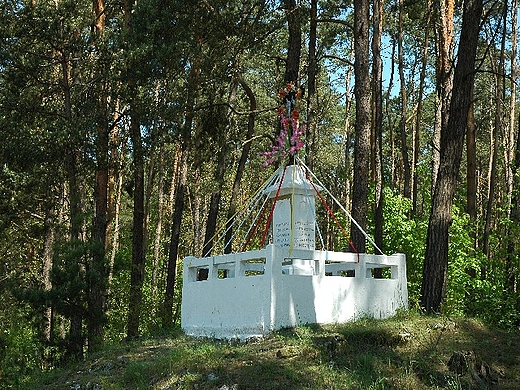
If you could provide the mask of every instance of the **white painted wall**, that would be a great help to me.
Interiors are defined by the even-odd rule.
[[[263,336],[277,329],[312,323],[338,323],[350,321],[366,316],[377,318],[386,318],[395,314],[397,309],[408,309],[405,254],[396,254],[391,256],[294,249],[271,244],[261,250],[202,258],[188,257],[184,260],[184,274],[181,322],[182,329],[189,335],[222,338],[237,338],[244,339],[254,336]],[[391,279],[373,279],[371,270],[378,267],[387,268]],[[208,280],[197,281],[197,271],[204,268],[209,270]],[[356,272],[354,277],[339,276],[348,270]],[[302,275],[298,271],[300,266],[311,272]],[[263,271],[261,275],[245,276],[259,271]]]

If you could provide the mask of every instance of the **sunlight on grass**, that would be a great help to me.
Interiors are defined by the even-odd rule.
[[[172,338],[150,339],[108,347],[102,353],[76,365],[46,373],[36,373],[25,389],[69,389],[81,384],[81,389],[97,384],[103,386],[103,390],[134,389],[236,389],[258,390],[281,389],[293,390],[312,389],[395,389],[410,390],[433,389],[467,389],[474,385],[469,375],[459,377],[448,369],[447,362],[455,351],[472,351],[486,361],[494,371],[500,373],[500,389],[514,389],[520,378],[516,347],[520,342],[520,334],[489,329],[478,321],[437,316],[429,317],[411,313],[401,313],[392,319],[381,321],[362,319],[353,323],[323,326],[311,325],[282,330],[260,340],[253,340],[243,343],[209,339],[195,339],[182,335]]]

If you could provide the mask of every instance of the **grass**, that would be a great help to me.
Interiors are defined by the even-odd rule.
[[[519,358],[520,334],[488,328],[478,321],[464,318],[428,317],[406,312],[389,320],[380,321],[365,319],[353,323],[322,326],[312,325],[279,331],[263,339],[239,343],[206,339],[194,339],[181,334],[170,338],[153,338],[112,346],[80,363],[62,369],[38,373],[28,379],[24,388],[37,389],[101,389],[105,390],[126,389],[218,389],[222,390],[241,389],[261,390],[278,389],[414,389],[481,389],[483,384],[468,373],[461,376],[449,371],[447,363],[454,352],[472,352],[486,363],[499,381],[497,389],[520,389],[520,363]]]

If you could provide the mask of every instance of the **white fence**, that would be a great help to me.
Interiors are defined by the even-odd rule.
[[[404,254],[395,254],[390,256],[323,251],[282,248],[272,244],[261,250],[251,251],[203,258],[187,257],[184,261],[184,272],[181,326],[188,335],[222,338],[237,338],[244,339],[255,336],[262,336],[281,328],[313,323],[337,323],[351,321],[361,317],[387,318],[395,314],[398,309],[407,309],[408,305],[406,277],[406,260]],[[374,278],[375,268],[380,268],[384,278]]]

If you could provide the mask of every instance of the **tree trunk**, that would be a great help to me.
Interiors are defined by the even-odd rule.
[[[509,143],[512,154],[508,159],[511,163],[511,168],[510,177],[508,181],[508,198],[510,201],[509,216],[513,226],[518,226],[520,223],[520,202],[518,193],[520,186],[518,175],[518,169],[520,166],[520,138],[517,134],[516,149],[514,148],[515,142],[515,118],[517,71],[517,24],[518,4],[518,0],[513,0],[511,6],[512,15],[511,16],[511,87],[509,126]],[[511,295],[517,292],[517,287],[516,278],[518,263],[516,254],[518,245],[516,235],[510,231],[507,235],[508,239],[505,269],[506,269],[505,282],[505,288],[506,294]]]
[[[506,138],[505,157],[508,203],[511,204],[513,193],[514,175],[512,171],[515,160],[515,132],[516,106],[517,74],[518,61],[517,56],[517,37],[518,7],[518,0],[513,0],[510,8],[511,12],[511,62],[510,66],[511,70],[510,91],[509,124],[509,132]]]
[[[139,329],[145,270],[146,251],[145,246],[145,197],[144,150],[141,132],[141,126],[139,102],[136,100],[137,92],[137,87],[134,79],[131,77],[126,81],[130,92],[129,110],[130,112],[130,136],[133,149],[133,179],[134,183],[133,198],[132,254],[132,263],[130,279],[129,304],[127,323],[127,338],[131,339],[139,336]],[[131,28],[131,17],[133,10],[133,2],[129,0],[125,0],[124,5],[125,27],[129,31]]]
[[[188,144],[189,140],[186,140],[182,146],[179,177],[175,189],[175,198],[174,211],[171,230],[171,236],[169,250],[167,269],[166,288],[162,316],[162,324],[163,328],[168,328],[172,326],[174,298],[177,270],[177,261],[182,219],[182,215],[184,210],[184,201],[188,169],[188,161],[189,149]],[[192,118],[187,118],[186,128],[191,128]]]
[[[254,133],[257,104],[256,99],[253,92],[240,73],[239,73],[238,78],[239,83],[249,99],[249,105],[248,126],[240,158],[238,164],[233,184],[227,218],[224,253],[232,253],[232,242],[233,232],[232,228],[238,204],[240,200],[240,185],[248,158]]]
[[[88,316],[87,328],[88,332],[88,348],[90,352],[100,349],[104,343],[104,330],[106,306],[106,300],[108,277],[108,272],[105,254],[106,243],[108,200],[108,184],[109,170],[108,157],[109,137],[107,111],[106,81],[101,76],[97,89],[97,110],[96,163],[96,183],[94,192],[95,204],[95,210],[93,236],[93,247],[92,260],[88,270],[89,277]],[[94,40],[95,44],[103,39],[105,24],[105,9],[104,0],[93,0],[94,28]],[[98,72],[102,74],[103,53],[100,53],[99,67]]]
[[[461,160],[468,113],[471,102],[471,90],[473,86],[475,70],[475,60],[478,41],[480,23],[483,5],[481,0],[465,0],[462,19],[462,26],[458,54],[458,60],[455,68],[452,95],[448,122],[446,127],[442,129],[441,136],[440,165],[432,203],[432,208],[428,228],[420,303],[427,312],[438,312],[445,296],[448,262],[448,236],[453,202]]]
[[[507,235],[507,250],[505,262],[505,284],[504,291],[510,296],[518,291],[517,286],[518,253],[517,249],[518,243],[518,239],[516,234],[514,231],[510,231]],[[519,193],[520,183],[520,179],[517,173],[520,166],[520,137],[517,138],[514,163],[512,172],[514,180],[514,188],[517,190],[512,193],[510,217],[513,226],[517,227],[520,223],[520,198]]]
[[[163,225],[164,205],[164,147],[162,141],[158,153],[158,161],[159,165],[158,170],[157,198],[158,196],[157,215],[157,222],[154,240],[153,256],[152,275],[151,279],[152,295],[154,298],[157,294],[158,286],[159,270],[161,253],[161,242]]]
[[[352,201],[352,216],[363,230],[366,226],[367,214],[370,159],[371,107],[370,101],[369,50],[369,12],[370,4],[368,0],[354,0],[354,44],[355,60],[354,64],[355,82],[354,91],[356,102],[356,120],[355,129],[354,162],[353,194]],[[353,246],[358,253],[365,252],[365,236],[359,228],[352,224],[351,229],[351,238]]]
[[[346,100],[345,105],[345,116],[343,140],[344,148],[344,154],[345,178],[346,176],[345,185],[345,207],[350,209],[351,203],[351,188],[352,184],[351,165],[351,154],[352,132],[350,118],[351,118],[352,98],[351,88],[352,74],[353,72],[352,67],[349,67],[345,79]],[[353,60],[353,53],[351,50],[351,60]],[[328,220],[326,225],[329,226]],[[327,212],[327,220],[329,216]]]
[[[404,73],[403,33],[403,16],[404,12],[403,5],[403,0],[399,0],[399,17],[398,50],[398,65],[400,80],[400,93],[401,109],[400,124],[401,146],[402,162],[404,169],[404,178],[403,195],[408,198],[411,198],[411,172],[408,149],[406,129],[407,117],[407,100],[406,81]]]
[[[220,188],[213,193],[210,198],[210,202],[207,219],[204,243],[202,254],[204,258],[205,257],[211,256],[213,248],[214,242],[214,237],[216,230],[218,213],[221,200],[222,189],[220,185]],[[225,153],[220,153],[218,160],[217,165],[217,171],[216,176],[223,175],[224,170],[225,166],[225,159],[222,157],[220,155]],[[218,180],[218,177],[214,178]]]
[[[441,133],[447,124],[449,115],[449,109],[453,80],[452,63],[454,21],[454,0],[441,0],[439,3],[440,7],[439,11],[440,21],[439,26],[437,31],[439,40],[438,60],[437,67],[436,106],[436,112],[432,150],[432,194],[434,191],[435,185],[437,178],[440,162],[440,153]]]
[[[383,0],[374,0],[373,5],[373,27],[372,52],[373,59],[372,78],[372,100],[373,108],[372,129],[374,142],[372,151],[373,159],[373,176],[375,180],[375,232],[374,237],[376,245],[383,251],[383,235],[384,217],[383,213],[384,195],[384,182],[383,167],[382,144],[383,113],[382,100],[382,69],[381,46],[383,27]],[[376,277],[382,277],[381,269],[376,269]]]
[[[310,15],[310,21],[309,42],[308,46],[309,54],[307,74],[308,79],[307,94],[307,115],[306,144],[306,164],[312,172],[314,163],[314,157],[316,149],[315,141],[316,137],[316,129],[315,108],[316,104],[315,100],[317,69],[316,47],[317,43],[317,0],[311,0]]]
[[[162,324],[163,328],[168,328],[172,326],[173,318],[173,310],[177,271],[177,262],[182,220],[183,213],[188,171],[188,159],[191,149],[191,135],[194,119],[194,108],[197,101],[197,92],[199,87],[200,69],[199,57],[201,40],[197,38],[198,46],[194,61],[188,77],[188,93],[186,104],[186,115],[184,124],[181,130],[181,147],[178,179],[175,186],[175,197],[174,212],[172,220],[171,235],[168,258],[165,295],[162,312]]]
[[[495,204],[495,197],[497,182],[498,161],[500,146],[500,141],[502,133],[502,104],[504,96],[505,84],[505,80],[501,75],[505,75],[505,44],[507,32],[506,21],[507,17],[507,6],[503,5],[504,9],[502,16],[503,29],[502,34],[501,49],[497,69],[492,65],[495,84],[494,122],[491,134],[493,148],[490,154],[490,163],[489,180],[488,195],[486,209],[482,249],[485,255],[490,259],[491,255],[489,242],[490,236],[493,213],[493,209]],[[486,271],[483,267],[481,273],[483,278],[485,278]],[[494,65],[494,59],[491,55],[492,63]],[[506,170],[510,168],[506,167]]]
[[[466,189],[467,197],[466,211],[473,221],[475,221],[477,217],[477,192],[476,169],[476,124],[474,114],[474,105],[473,101],[474,92],[472,88],[471,97],[471,102],[468,114],[466,143],[467,157],[467,170],[466,181],[467,185]]]
[[[413,162],[412,167],[413,171],[412,178],[413,183],[412,186],[412,199],[413,215],[417,216],[418,187],[419,176],[418,173],[418,163],[420,151],[420,140],[423,103],[424,87],[425,86],[426,72],[428,64],[429,41],[429,37],[431,18],[432,0],[428,0],[427,6],[426,17],[424,41],[419,85],[417,113],[416,118],[414,139],[413,158]]]
[[[119,139],[119,132],[116,125],[111,132],[111,171],[108,176],[114,180],[112,191],[109,180],[109,201],[108,199],[109,208],[108,208],[110,216],[107,220],[111,221],[112,226],[110,234],[111,246],[110,251],[111,249],[109,264],[108,289],[108,295],[110,295],[110,289],[112,282],[116,254],[119,249],[119,237],[120,227],[119,222],[120,218],[121,200],[123,181],[123,175],[122,171],[123,163],[123,157],[125,154],[125,145],[126,143]],[[119,152],[119,144],[122,150]]]
[[[389,79],[387,91],[386,96],[386,105],[385,103],[386,110],[387,126],[389,135],[390,145],[390,171],[391,185],[393,189],[396,185],[396,170],[395,166],[396,161],[395,154],[395,136],[394,125],[392,121],[392,115],[390,112],[391,103],[390,105],[391,94],[393,89],[394,74],[395,62],[394,60],[395,56],[396,40],[392,38],[392,46],[390,79]]]
[[[54,251],[53,247],[55,242],[55,232],[54,221],[55,217],[54,212],[54,201],[51,197],[45,216],[44,225],[45,237],[44,241],[43,260],[42,274],[43,288],[46,292],[50,291],[52,288],[51,272],[53,264],[53,259]],[[47,342],[51,342],[53,338],[53,323],[52,319],[53,315],[53,306],[47,306],[44,308],[43,319],[43,339]]]
[[[139,328],[142,299],[142,291],[145,274],[145,247],[144,236],[145,216],[144,161],[144,153],[142,143],[139,115],[134,111],[131,114],[131,136],[133,148],[134,181],[133,204],[132,250],[132,262],[130,286],[129,301],[129,307],[127,327],[127,337],[131,339],[139,336]],[[131,109],[135,110],[136,102],[130,102]]]
[[[299,4],[296,3],[296,0],[283,0],[283,5],[286,15],[288,23],[289,38],[288,43],[288,49],[285,74],[284,77],[284,82],[290,82],[297,83],[299,79],[299,68],[301,53],[301,32],[300,9]]]
[[[72,109],[70,85],[70,64],[67,52],[63,49],[60,53],[61,76],[62,76],[61,84],[63,89],[64,99],[64,115],[69,125],[71,143],[65,151],[65,167],[67,174],[67,180],[69,192],[70,233],[69,238],[72,247],[83,245],[85,240],[82,234],[83,223],[82,214],[82,201],[81,186],[78,172],[79,164],[78,160],[79,152],[77,141],[72,132]],[[83,303],[78,297],[74,297],[73,303],[76,307],[71,316],[68,336],[67,349],[67,356],[80,361],[83,357],[83,320],[85,316],[83,308]],[[76,267],[72,264],[73,269],[77,270],[77,274],[72,277],[78,281],[83,281],[85,276],[85,268],[80,259],[77,259],[79,265]]]
[[[82,220],[80,216],[82,215],[80,183],[78,183],[77,166],[77,153],[75,145],[73,145],[67,152],[65,157],[66,161],[66,167],[68,179],[69,197],[70,229],[70,243],[74,247],[84,244],[81,232],[82,228]],[[70,318],[67,347],[67,357],[79,360],[83,359],[83,334],[82,325],[84,314],[82,303],[75,300],[72,303],[77,305]],[[77,274],[73,277],[78,280],[83,280],[84,276],[84,267],[80,264],[77,268]],[[77,262],[80,263],[80,258]]]
[[[201,185],[200,156],[198,153],[194,160],[192,178],[190,181],[190,185],[187,189],[189,197],[192,216],[192,221],[193,241],[191,249],[192,253],[200,253],[202,248],[202,236],[201,209],[202,205],[201,194]],[[195,135],[193,142],[197,142],[196,138],[200,139],[200,135]],[[194,150],[199,149],[195,145]]]
[[[217,226],[217,221],[222,195],[222,190],[224,186],[224,181],[226,170],[226,160],[228,152],[229,134],[232,131],[230,119],[234,112],[229,108],[225,118],[214,118],[217,122],[225,119],[225,126],[219,127],[224,130],[220,135],[216,143],[219,148],[217,156],[216,168],[213,181],[217,184],[215,191],[211,194],[210,203],[206,225],[204,244],[202,254],[205,257],[211,255],[214,243],[215,234]],[[235,102],[239,83],[233,82],[229,96],[228,101],[230,108]],[[218,127],[218,123],[214,123],[214,127]]]
[[[122,158],[125,152],[117,153],[117,158],[114,157],[114,163],[117,167],[114,172],[114,215],[109,219],[113,220],[113,230],[111,239],[112,243],[110,258],[108,278],[108,282],[109,292],[112,281],[114,270],[114,265],[117,251],[119,250],[119,219],[121,207],[121,197],[123,189]],[[124,149],[124,143],[121,143],[123,151]]]

